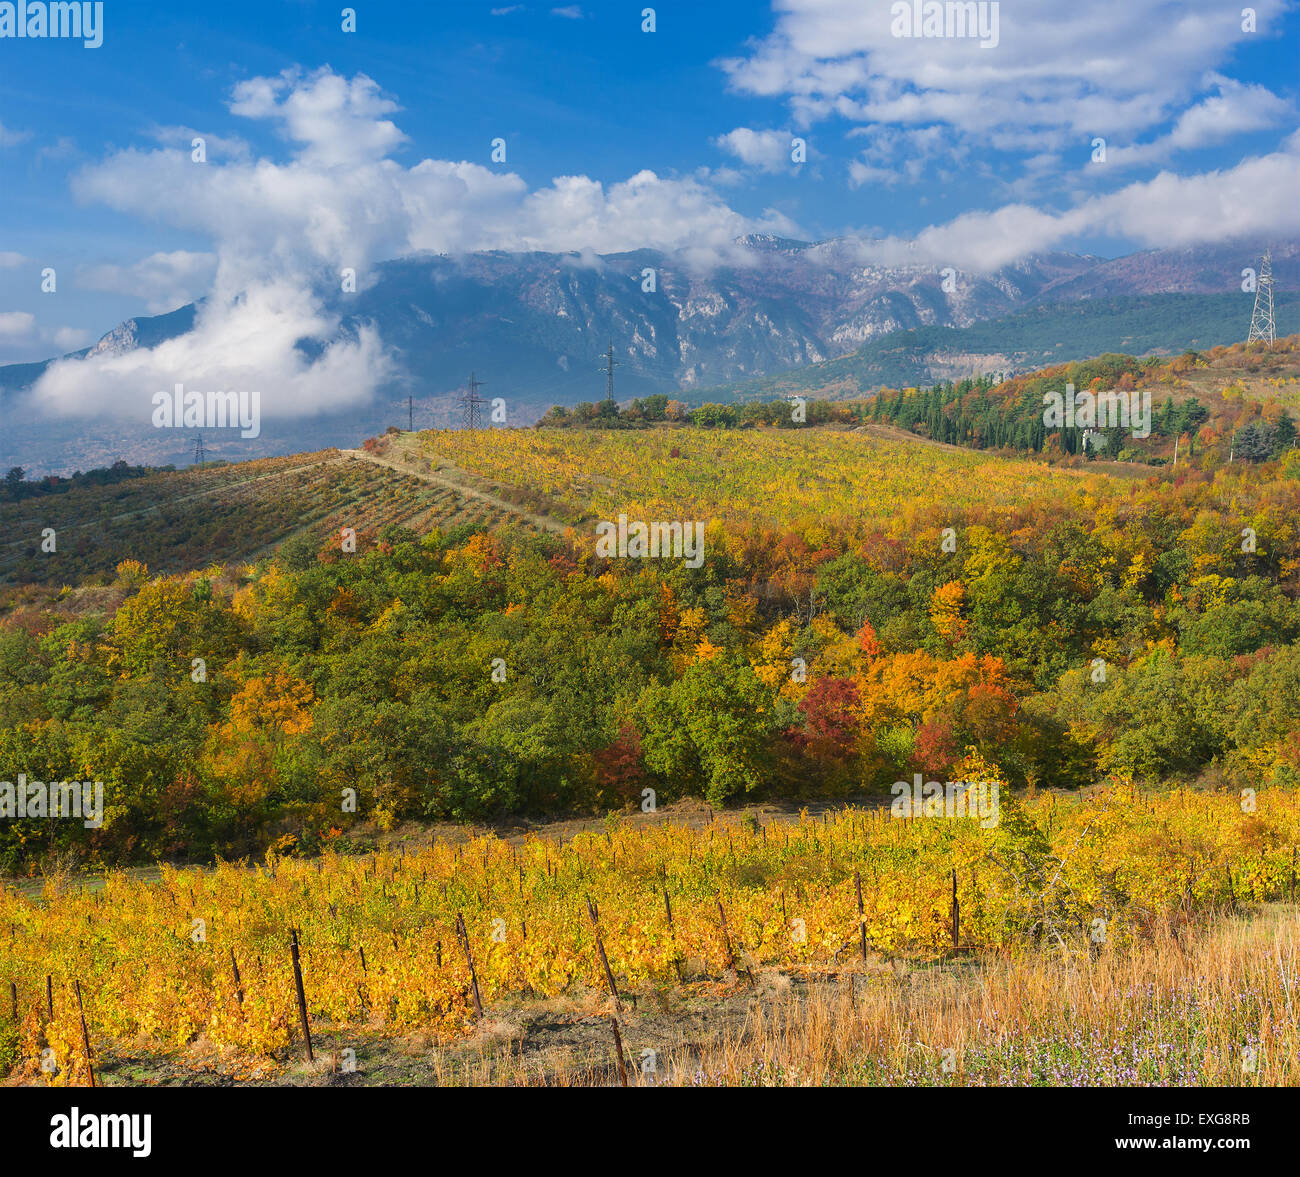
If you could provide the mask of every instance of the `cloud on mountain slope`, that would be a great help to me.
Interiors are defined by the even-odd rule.
[[[194,291],[196,277],[211,273],[210,289],[192,332],[182,339],[121,355],[97,354],[52,365],[32,392],[31,409],[64,416],[104,412],[135,418],[155,393],[179,382],[197,390],[259,389],[266,414],[287,416],[366,404],[395,368],[373,326],[340,338],[340,316],[326,310],[322,290],[342,287],[344,270],[355,272],[358,290],[365,287],[373,262],[422,251],[458,253],[487,249],[614,252],[642,247],[662,248],[704,266],[731,249],[732,239],[749,232],[797,233],[791,221],[775,212],[756,219],[734,212],[710,187],[694,178],[664,178],[647,169],[609,186],[584,176],[563,176],[533,190],[516,174],[468,162],[426,159],[407,167],[391,157],[407,140],[390,116],[400,109],[364,74],[348,79],[326,69],[247,80],[234,88],[231,112],[270,124],[290,147],[284,162],[233,151],[223,160],[196,163],[178,128],[163,130],[178,146],[120,151],[76,174],[73,188],[80,199],[206,237],[212,253],[157,253],[129,267],[99,266],[84,275],[89,288],[136,293],[160,308]],[[305,338],[329,344],[314,358],[296,345]]]

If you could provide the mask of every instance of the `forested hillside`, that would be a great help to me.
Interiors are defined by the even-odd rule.
[[[522,523],[418,531],[391,523],[346,542],[347,503],[254,563],[201,560],[169,576],[129,558],[99,587],[77,587],[78,556],[63,587],[6,589],[0,626],[0,763],[44,780],[103,780],[107,805],[103,829],[29,820],[6,823],[0,866],[13,871],[62,849],[102,861],[245,854],[271,844],[308,850],[408,818],[483,818],[510,812],[592,812],[635,804],[647,786],[664,799],[876,794],[917,771],[944,779],[975,754],[1017,788],[1075,788],[1104,780],[1293,783],[1300,768],[1300,469],[1295,460],[1186,465],[1136,481],[827,428],[733,431],[687,428],[638,431],[549,429],[393,436],[371,448],[375,458],[512,485],[553,506],[563,534]],[[618,518],[704,521],[704,561],[599,557],[595,523]]]

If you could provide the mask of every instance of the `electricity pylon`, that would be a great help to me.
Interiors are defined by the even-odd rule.
[[[1256,295],[1247,343],[1262,340],[1271,348],[1275,342],[1275,329],[1273,287],[1270,253],[1267,249],[1263,257],[1257,283]]]
[[[606,356],[607,362],[604,369],[607,375],[607,389],[606,400],[614,401],[614,367],[619,366],[619,362],[614,359],[614,351],[611,340],[608,345]]]
[[[475,375],[472,371],[469,392],[458,399],[464,414],[464,427],[469,430],[475,430],[482,427],[481,416],[481,406],[487,403],[485,399],[478,396],[478,388],[483,385],[476,380]]]

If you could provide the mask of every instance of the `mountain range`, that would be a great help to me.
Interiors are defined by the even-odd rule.
[[[325,417],[266,421],[260,439],[236,443],[240,459],[355,442],[392,424],[406,424],[408,396],[413,398],[417,428],[459,424],[458,399],[472,371],[485,381],[484,396],[505,398],[509,424],[530,424],[552,405],[598,400],[605,395],[605,349],[614,347],[616,400],[662,392],[693,402],[772,394],[792,386],[818,394],[853,395],[885,385],[920,382],[1076,359],[1107,350],[1146,352],[1231,342],[1245,336],[1253,296],[1241,290],[1243,269],[1258,266],[1259,243],[1142,252],[1113,259],[1049,252],[983,275],[896,258],[882,265],[880,247],[852,237],[812,243],[766,236],[740,238],[729,253],[705,266],[651,250],[608,255],[488,252],[462,256],[422,255],[381,263],[366,289],[323,296],[343,335],[372,323],[395,361],[399,375],[382,387],[368,408]],[[185,463],[193,453],[192,437],[107,422],[19,421],[15,397],[34,384],[50,361],[0,366],[0,397],[7,426],[0,435],[0,463],[46,473],[107,464],[120,457],[134,463]],[[126,320],[76,356],[152,346],[190,331],[200,308],[193,303],[163,315]],[[1285,292],[1300,290],[1300,241],[1272,245],[1281,334],[1297,307]],[[232,443],[218,431],[206,431],[210,458]],[[330,341],[303,340],[309,351]]]

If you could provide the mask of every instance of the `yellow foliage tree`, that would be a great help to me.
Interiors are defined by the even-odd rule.
[[[964,638],[967,622],[960,616],[965,603],[965,586],[959,581],[952,581],[936,588],[932,594],[930,606],[930,618],[938,634],[952,645],[956,645]]]

